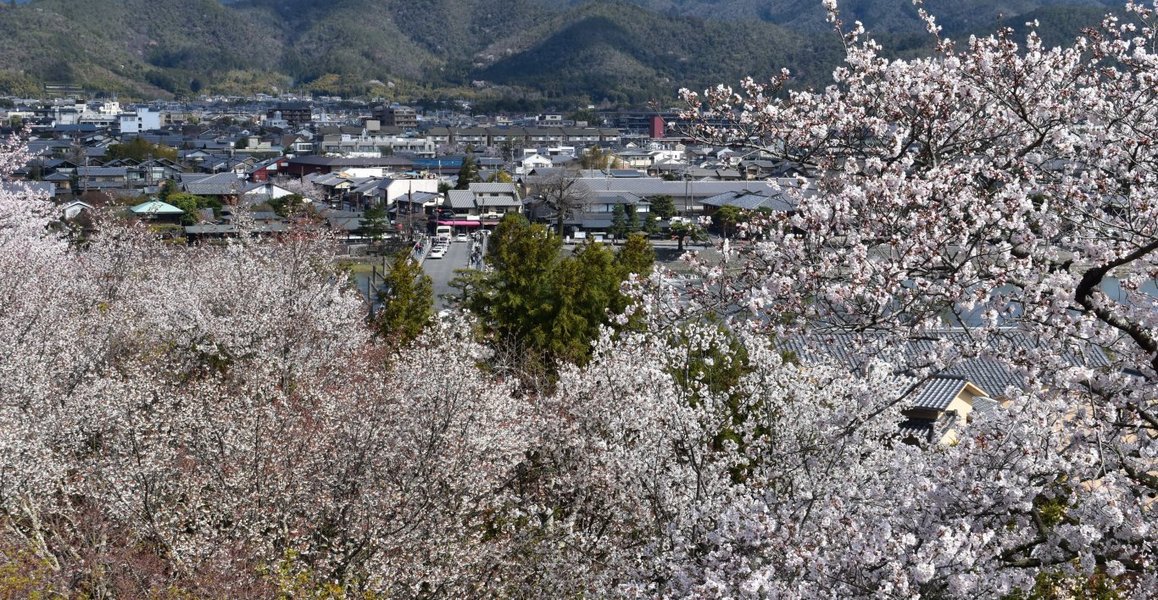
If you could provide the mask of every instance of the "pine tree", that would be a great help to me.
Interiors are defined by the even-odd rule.
[[[386,210],[380,206],[374,206],[366,210],[360,223],[363,233],[373,241],[379,241],[382,237],[388,228],[389,224],[388,216]]]
[[[623,204],[616,204],[613,209],[612,222],[610,232],[613,238],[618,239],[623,238],[628,231],[627,219]]]

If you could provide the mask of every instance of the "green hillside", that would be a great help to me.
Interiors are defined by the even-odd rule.
[[[126,96],[186,96],[204,92],[235,94],[292,89],[331,94],[388,96],[405,100],[408,95],[441,95],[443,91],[539,98],[559,102],[581,98],[635,104],[653,99],[670,100],[679,86],[700,87],[750,74],[763,77],[788,66],[800,85],[824,85],[839,57],[838,41],[824,22],[819,0],[589,0],[582,2],[540,0],[233,0],[225,5],[219,0],[31,0],[28,4],[0,6],[0,93],[36,94],[44,82],[67,83]],[[1030,18],[1040,18],[1047,41],[1066,41],[1106,11],[1101,0],[928,0],[948,32],[990,32],[998,22],[1018,26]],[[862,19],[891,50],[920,53],[930,42],[919,26],[910,0],[847,0],[841,4],[846,20]]]
[[[111,92],[161,95],[198,89],[230,70],[253,68],[278,61],[283,49],[265,42],[262,30],[214,0],[35,0],[29,4],[0,11],[0,71],[21,74],[37,81],[71,83]]]
[[[633,0],[634,3],[651,11],[670,15],[689,16],[720,20],[762,20],[785,26],[796,31],[830,31],[820,0]],[[995,22],[1004,20],[1016,23],[1022,20],[1020,16],[1035,11],[1060,7],[1094,9],[1101,14],[1110,9],[1121,9],[1126,0],[925,0],[924,7],[937,17],[946,34],[953,36],[966,34],[990,27]],[[924,31],[912,0],[838,0],[842,19],[849,23],[859,20],[871,31],[880,34],[906,34]]]
[[[722,81],[734,80],[746,74],[769,75],[788,65],[803,84],[824,82],[839,57],[837,41],[833,36],[804,36],[768,23],[756,22],[730,23],[689,18],[667,17],[626,4],[590,3],[564,13],[542,27],[538,41],[521,52],[481,69],[481,78],[507,84],[532,85],[538,82],[549,82],[546,88],[549,95],[565,96],[586,93],[593,97],[632,102],[671,98],[680,86],[699,87]]]

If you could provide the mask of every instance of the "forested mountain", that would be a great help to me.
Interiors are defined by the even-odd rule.
[[[640,6],[664,14],[726,20],[761,20],[785,26],[797,31],[825,31],[829,29],[821,2],[816,0],[633,0]],[[936,16],[947,34],[959,34],[987,28],[996,23],[1008,20],[1010,25],[1021,22],[1019,15],[1042,9],[1057,8],[1097,8],[1099,13],[1108,8],[1121,6],[1125,1],[1101,0],[925,0],[924,7]],[[838,3],[846,21],[861,20],[870,31],[877,33],[916,33],[924,30],[912,0],[843,0]]]
[[[584,99],[628,104],[670,98],[679,86],[698,86],[791,68],[799,85],[822,85],[839,55],[839,40],[828,32],[819,0],[593,0],[566,2],[543,0],[113,0],[32,0],[0,7],[0,92],[32,94],[45,82],[70,83],[126,95],[186,95],[204,91],[239,93],[303,88],[313,92],[396,96],[435,95],[449,88],[516,97]],[[1065,41],[1102,14],[1108,3],[1100,0],[934,0],[928,3],[950,35],[990,31],[1000,23],[1020,26],[1027,18],[1040,18],[1047,40]],[[916,52],[928,45],[910,0],[846,0],[841,7],[848,20],[860,19],[893,49]]]

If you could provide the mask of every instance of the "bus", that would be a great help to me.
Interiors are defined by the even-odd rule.
[[[452,227],[448,225],[437,225],[435,232],[435,239],[448,242],[448,243],[452,240],[453,231]]]

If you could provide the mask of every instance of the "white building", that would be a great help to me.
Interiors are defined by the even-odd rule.
[[[140,133],[146,131],[161,129],[161,113],[145,108],[141,108],[134,111],[120,113],[117,117],[121,134],[131,134]]]

